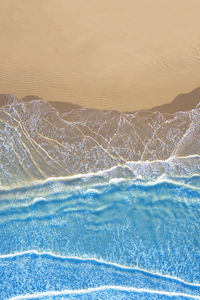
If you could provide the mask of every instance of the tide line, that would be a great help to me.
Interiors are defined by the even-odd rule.
[[[111,286],[107,285],[109,286],[103,286],[92,288],[87,289],[71,290],[51,291],[41,292],[33,294],[22,295],[16,296],[9,298],[9,300],[33,299],[35,299],[42,297],[54,296],[65,295],[86,294],[88,293],[104,291],[109,290],[122,291],[127,292],[144,293],[160,295],[165,295],[169,297],[175,297],[173,296],[182,297],[187,297],[193,299],[200,299],[200,296],[197,296],[189,294],[172,292],[168,292],[159,290],[154,290],[142,288],[127,287],[121,286]]]
[[[123,270],[129,270],[142,272],[150,275],[162,277],[161,278],[171,279],[189,286],[196,287],[200,287],[200,283],[196,283],[188,282],[180,278],[174,276],[158,273],[160,272],[151,272],[148,270],[143,269],[138,267],[132,267],[126,266],[111,262],[109,262],[102,260],[94,258],[86,257],[82,258],[74,256],[66,256],[58,255],[52,252],[41,252],[37,250],[29,250],[22,252],[18,252],[11,254],[0,255],[0,259],[13,258],[19,256],[29,255],[34,254],[40,256],[49,256],[58,259],[71,260],[75,260],[80,262],[84,262],[93,263],[93,262],[104,265],[110,267],[115,267],[119,268]]]
[[[97,172],[79,173],[65,176],[51,177],[47,177],[43,179],[33,180],[35,181],[29,182],[25,182],[24,184],[17,186],[1,186],[0,191],[1,192],[15,191],[20,190],[26,188],[30,188],[34,187],[41,186],[47,183],[63,181],[68,182],[79,179],[79,180],[83,179],[87,180],[93,177],[102,178],[112,172],[118,170],[118,168],[127,169],[129,169],[132,173],[134,170],[133,166],[134,167],[138,165],[153,165],[156,163],[172,163],[175,161],[180,161],[189,159],[196,158],[200,159],[200,155],[196,154],[191,154],[193,155],[181,156],[171,156],[166,159],[149,160],[141,161],[143,160],[133,161],[127,161],[123,164],[117,164],[112,167],[106,169],[100,170],[95,171]],[[137,179],[138,176],[133,174],[132,178]],[[186,176],[186,177],[190,177],[194,175],[200,176],[198,175],[200,174],[191,174],[190,176]]]

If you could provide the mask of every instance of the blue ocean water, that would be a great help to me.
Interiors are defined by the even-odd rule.
[[[180,178],[159,178],[153,181],[140,179],[123,178],[101,179],[83,176],[82,178],[73,178],[69,179],[61,178],[53,179],[20,188],[0,190],[0,299],[175,299],[200,299],[200,177],[196,176]]]

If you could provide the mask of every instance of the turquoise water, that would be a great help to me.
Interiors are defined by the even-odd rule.
[[[83,178],[59,179],[54,179],[42,182],[26,187],[0,191],[0,299],[45,299],[200,299],[200,176],[180,178],[163,178],[153,181],[127,178],[117,179],[100,179],[91,176]]]

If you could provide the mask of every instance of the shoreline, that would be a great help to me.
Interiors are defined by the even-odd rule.
[[[118,110],[114,108],[110,109],[102,108],[87,107],[72,102],[62,101],[51,101],[42,97],[40,97],[33,95],[29,95],[24,97],[19,100],[23,102],[28,102],[34,100],[41,100],[41,99],[49,103],[54,107],[55,107],[57,111],[61,112],[65,112],[78,109],[82,109],[99,111],[103,111],[107,112],[108,111],[121,112],[125,113],[130,114],[138,112],[154,112],[158,111],[162,113],[171,113],[171,114],[175,113],[179,111],[188,111],[192,109],[195,109],[198,104],[199,102],[200,104],[200,87],[198,87],[194,89],[185,93],[181,93],[176,96],[172,101],[162,104],[154,106],[148,109],[144,109],[134,110],[130,111],[125,109],[123,110]],[[6,94],[0,94],[0,98],[2,96],[6,96]]]

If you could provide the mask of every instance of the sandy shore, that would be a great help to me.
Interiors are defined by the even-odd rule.
[[[200,4],[199,0],[182,0],[166,1],[154,0],[150,1],[144,0],[109,1],[103,0],[72,1],[66,0],[22,0],[18,1],[8,0],[0,3],[1,34],[0,39],[1,44],[0,51],[1,62],[0,67],[0,89],[1,93],[15,94],[18,98],[33,94],[50,101],[60,101],[71,102],[88,108],[109,109],[114,109],[122,111],[133,111],[141,109],[147,109],[170,102],[180,93],[187,93],[200,86],[200,67],[199,16]]]

